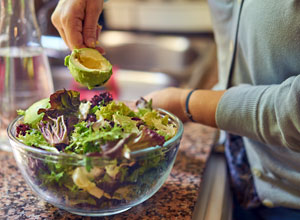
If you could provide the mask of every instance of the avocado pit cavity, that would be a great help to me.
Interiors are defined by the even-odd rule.
[[[95,49],[87,48],[82,48],[80,49],[74,49],[71,54],[65,58],[65,65],[69,68],[70,72],[76,81],[82,85],[86,86],[90,89],[97,86],[102,86],[106,82],[107,82],[112,74],[112,66],[108,60],[104,57],[103,57],[101,53]]]
[[[101,63],[102,57],[103,56],[99,56],[100,54],[99,52],[93,51],[88,51],[83,50],[75,55],[75,57],[78,61],[79,62],[84,66],[90,69],[101,69],[102,67]]]

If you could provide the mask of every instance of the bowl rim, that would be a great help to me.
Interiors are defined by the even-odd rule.
[[[7,128],[7,133],[10,140],[11,141],[18,143],[18,147],[26,150],[44,155],[51,156],[65,157],[77,159],[94,158],[101,158],[98,156],[91,156],[80,154],[68,154],[63,152],[55,153],[57,152],[52,152],[26,145],[16,138],[16,136],[12,133],[12,129],[14,128],[16,123],[24,117],[25,116],[17,116],[14,120],[10,122],[9,126]],[[147,155],[148,154],[160,149],[164,152],[170,151],[171,147],[169,147],[173,141],[174,142],[182,137],[183,131],[184,130],[182,121],[176,116],[168,111],[160,108],[158,108],[154,110],[156,110],[171,117],[173,121],[175,121],[178,126],[177,132],[176,135],[167,141],[166,141],[162,147],[158,146],[158,145],[139,150],[138,151],[130,152],[130,156],[129,159],[136,157],[142,157]]]

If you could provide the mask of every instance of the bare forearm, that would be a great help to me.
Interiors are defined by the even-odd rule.
[[[192,94],[190,98],[188,106],[189,106],[189,110],[194,120],[197,122],[208,126],[217,127],[215,117],[217,106],[221,98],[225,91],[202,90],[197,90],[192,93]]]
[[[194,121],[209,126],[216,127],[215,115],[218,103],[221,97],[225,91],[201,90],[196,90],[191,95],[188,103],[189,109]],[[186,113],[186,100],[189,93],[192,89],[183,89],[171,87],[166,89],[154,92],[150,94],[145,98],[149,100],[152,99],[154,108],[162,108],[169,111],[173,113],[177,116],[184,122],[189,120]]]

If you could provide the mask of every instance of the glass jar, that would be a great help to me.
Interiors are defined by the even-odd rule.
[[[38,100],[49,96],[53,91],[53,83],[48,60],[42,47],[40,39],[41,38],[34,7],[34,0],[0,0],[0,149],[10,149],[6,130],[8,125],[16,116],[17,109],[25,109]]]

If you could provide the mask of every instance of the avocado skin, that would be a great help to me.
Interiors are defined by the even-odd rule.
[[[39,114],[37,113],[39,109],[45,108],[49,108],[50,107],[49,98],[45,98],[45,99],[40,100],[31,105],[25,112],[24,119],[24,123],[29,124],[31,127],[36,128],[37,128],[37,124],[42,120],[44,113]]]
[[[104,83],[108,81],[112,74],[112,65],[106,60],[110,66],[109,70],[107,71],[93,70],[94,69],[88,70],[83,70],[78,67],[72,58],[72,55],[76,55],[74,54],[77,53],[78,49],[77,50],[75,49],[72,53],[71,55],[65,57],[65,66],[67,66],[76,82],[80,83],[80,84],[85,86],[89,89],[103,85]]]

